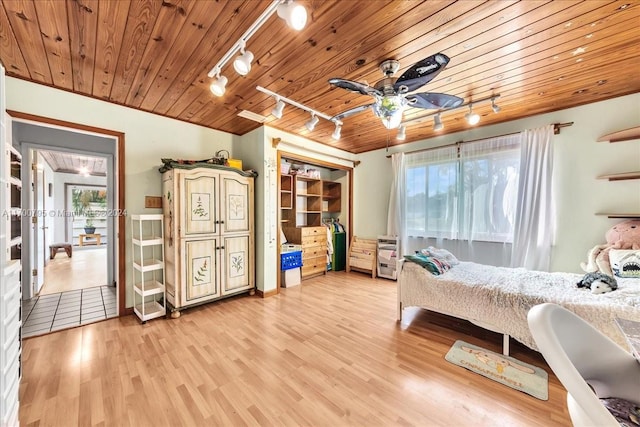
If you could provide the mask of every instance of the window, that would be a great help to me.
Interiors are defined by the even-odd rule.
[[[445,147],[407,155],[406,182],[406,229],[409,236],[502,242],[512,242],[518,189],[520,154],[518,135],[466,143],[456,147]]]

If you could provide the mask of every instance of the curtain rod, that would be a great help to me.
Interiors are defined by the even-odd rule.
[[[447,147],[456,146],[462,143],[474,142],[486,139],[492,138],[496,138],[515,135],[521,132],[511,132],[513,133],[504,134],[490,137],[486,138],[481,138],[465,141],[463,140],[441,146],[433,147],[406,152],[404,154],[411,154],[423,152]],[[559,134],[561,128],[573,126],[574,122],[568,122],[566,123],[554,123],[554,134]],[[386,158],[391,158],[391,155],[387,155]]]

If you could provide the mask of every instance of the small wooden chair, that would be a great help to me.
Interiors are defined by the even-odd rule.
[[[66,253],[69,258],[73,257],[72,256],[72,245],[69,243],[54,243],[49,246],[50,250],[50,259],[54,259],[56,254],[58,251],[63,249]]]

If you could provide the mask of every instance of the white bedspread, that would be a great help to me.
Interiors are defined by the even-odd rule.
[[[615,324],[613,318],[618,317],[640,321],[640,279],[618,279],[618,290],[602,294],[592,294],[590,290],[574,286],[584,275],[569,273],[550,273],[484,265],[463,261],[441,276],[435,276],[415,263],[405,261],[399,278],[398,292],[400,307],[417,306],[469,320],[488,329],[507,334],[531,348],[537,349],[527,324],[527,313],[532,306],[545,302],[551,302],[564,306],[589,322],[624,348],[628,348],[624,337]]]

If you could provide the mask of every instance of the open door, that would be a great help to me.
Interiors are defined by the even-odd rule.
[[[36,267],[32,271],[31,279],[32,283],[32,297],[36,296],[40,291],[44,282],[44,255],[45,249],[44,244],[45,240],[46,222],[44,204],[44,181],[43,170],[38,164],[38,154],[36,150],[32,150],[31,154],[33,179],[32,194],[32,208],[31,231],[30,235],[31,243],[31,265]]]

